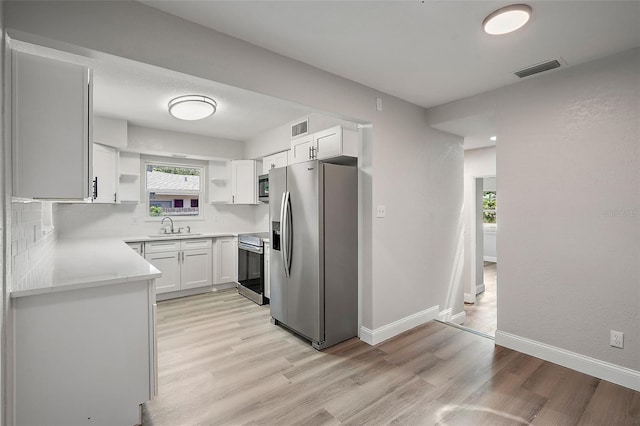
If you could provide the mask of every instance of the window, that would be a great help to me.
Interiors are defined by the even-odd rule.
[[[483,191],[483,223],[488,224],[496,224],[496,191]]]
[[[172,216],[192,218],[200,216],[199,201],[202,196],[202,186],[203,168],[196,166],[187,166],[175,164],[168,164],[146,163],[146,187],[148,215],[152,217]]]

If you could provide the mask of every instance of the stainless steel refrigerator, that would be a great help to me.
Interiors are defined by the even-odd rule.
[[[357,300],[358,262],[357,257],[358,219],[357,167],[310,161],[292,165],[285,168],[272,169],[269,173],[269,197],[271,242],[270,259],[270,306],[273,322],[283,326],[310,340],[314,348],[323,349],[357,335],[358,304]]]

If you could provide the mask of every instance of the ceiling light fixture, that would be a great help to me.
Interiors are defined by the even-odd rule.
[[[170,101],[168,105],[169,113],[176,118],[183,120],[198,120],[203,119],[212,115],[216,112],[217,106],[216,101],[208,97],[200,95],[188,95],[175,98]]]
[[[525,4],[514,4],[499,9],[493,12],[484,19],[483,26],[485,32],[492,35],[500,35],[512,32],[524,26],[529,20],[532,12],[532,8]]]
[[[491,136],[490,139],[492,141],[496,141],[497,139],[497,137],[495,136]]]

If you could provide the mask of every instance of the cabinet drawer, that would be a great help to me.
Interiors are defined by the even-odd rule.
[[[212,247],[212,239],[189,239],[187,240],[181,240],[181,250],[200,249],[206,249]]]
[[[180,251],[180,240],[170,240],[168,241],[164,240],[162,241],[145,242],[144,249],[145,254],[156,253],[160,252],[173,251]]]

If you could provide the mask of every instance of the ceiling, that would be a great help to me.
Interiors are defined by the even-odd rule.
[[[509,35],[491,36],[484,33],[481,26],[483,19],[494,10],[516,1],[233,1],[141,0],[147,5],[224,33],[427,108],[478,94],[521,81],[513,72],[552,59],[558,59],[563,65],[559,70],[632,48],[640,46],[640,1],[527,1],[533,8],[532,20],[523,28]],[[443,124],[438,128],[465,137],[465,149],[494,145],[488,138],[496,133],[490,114]]]

